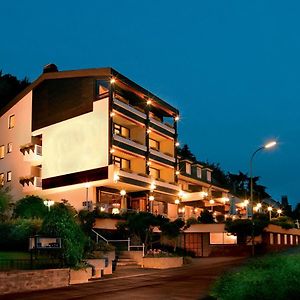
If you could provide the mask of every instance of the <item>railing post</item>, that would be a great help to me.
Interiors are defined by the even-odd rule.
[[[128,238],[128,251],[130,251],[130,238]]]
[[[143,257],[145,256],[145,244],[143,243],[142,245]]]

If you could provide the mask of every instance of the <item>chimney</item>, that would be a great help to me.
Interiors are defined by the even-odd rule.
[[[58,72],[58,69],[56,65],[52,63],[48,64],[43,67],[43,73],[45,73]]]

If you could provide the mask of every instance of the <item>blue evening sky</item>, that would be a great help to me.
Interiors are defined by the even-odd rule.
[[[281,195],[288,195],[290,202],[294,204],[300,201],[299,180],[300,159],[299,154],[300,140],[299,105],[300,87],[300,1],[255,0],[243,1],[212,1],[141,1],[125,0],[101,1],[24,1],[11,1],[2,1],[0,5],[1,34],[0,45],[0,68],[5,73],[10,73],[22,78],[27,75],[32,81],[41,74],[42,66],[50,62],[56,63],[61,70],[111,66],[175,106],[181,111],[180,132],[180,143],[187,143],[200,160],[220,163],[223,169],[234,172],[248,172],[250,155],[258,147],[270,139],[277,138],[280,144],[276,149],[259,153],[254,162],[254,174],[262,177],[260,183],[268,187],[268,192],[278,201]]]

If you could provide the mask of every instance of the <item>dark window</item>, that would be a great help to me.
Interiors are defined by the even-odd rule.
[[[150,138],[149,141],[150,148],[155,150],[159,151],[160,147],[160,143],[159,142],[155,140]]]
[[[8,125],[9,130],[10,129],[14,128],[15,124],[15,115],[11,115],[9,116]]]
[[[155,178],[160,178],[160,170],[155,168],[151,168],[148,170],[150,170],[150,174],[153,178],[157,179]]]
[[[108,81],[102,80],[98,80],[96,84],[96,96],[98,99],[105,98],[109,96],[109,85]]]
[[[119,156],[114,156],[113,159],[113,163],[121,169],[130,169],[130,160],[128,160],[123,158],[117,157]]]
[[[114,123],[113,126],[113,133],[120,136],[127,138],[130,138],[130,130],[127,128],[121,125]]]

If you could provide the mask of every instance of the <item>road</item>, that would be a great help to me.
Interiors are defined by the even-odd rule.
[[[211,284],[225,271],[242,263],[246,259],[238,258],[204,258],[194,259],[193,263],[180,268],[165,270],[148,270],[142,269],[130,270],[118,270],[111,278],[107,278],[85,284],[69,286],[69,287],[44,291],[39,291],[9,295],[0,296],[0,299],[31,300],[67,300],[71,299],[82,300],[99,300],[107,299],[111,300],[128,299],[133,300],[138,299],[145,300],[150,299],[161,300],[172,299],[176,300],[183,299],[201,299],[207,295]]]

